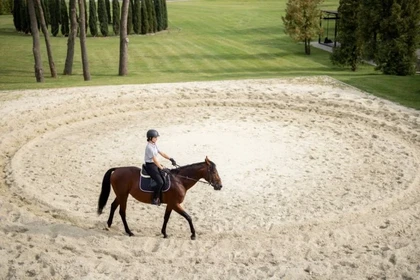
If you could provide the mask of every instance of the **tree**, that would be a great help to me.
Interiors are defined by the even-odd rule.
[[[143,0],[147,2],[147,8],[149,24],[149,33],[155,33],[157,30],[156,16],[155,9],[153,2],[153,0]]]
[[[131,32],[133,29],[133,11],[132,13],[133,8],[133,4],[132,0],[129,0],[128,14],[127,21],[127,34],[131,34]]]
[[[0,0],[0,15],[6,14],[10,14],[12,10],[13,4],[13,0]]]
[[[90,76],[88,58],[86,43],[86,32],[85,28],[80,28],[80,41],[81,49],[82,63],[84,80],[86,81],[90,80]],[[84,0],[78,0],[79,6],[79,26],[82,27],[86,25],[85,12],[85,5]]]
[[[39,82],[44,82],[43,70],[42,63],[40,48],[40,44],[38,27],[35,9],[34,0],[29,0],[27,1],[28,7],[28,11],[30,20],[31,32],[33,40],[33,51],[35,63],[34,70],[35,68],[35,73],[36,81]]]
[[[42,7],[44,12],[44,16],[47,28],[50,23],[50,16],[49,5],[49,1],[47,0],[41,0]]]
[[[59,27],[60,16],[59,9],[59,2],[57,1],[49,1],[50,18],[51,28],[51,32],[54,37],[56,37],[58,33],[60,28]]]
[[[300,42],[304,42],[305,49],[305,53],[309,55],[310,53],[310,43],[313,37],[317,36],[322,32],[319,23],[320,13],[319,4],[324,0],[288,0],[286,10],[286,14],[282,19],[285,26],[285,33],[289,35],[293,39]]]
[[[166,0],[161,0],[162,4],[162,12],[163,24],[163,28],[165,31],[168,27],[168,18],[167,9]]]
[[[156,0],[154,1],[156,17],[157,27],[157,31],[160,31],[164,29],[163,16],[163,5],[161,0]]]
[[[340,0],[340,4],[338,10],[340,17],[337,23],[338,34],[337,41],[340,42],[340,46],[334,48],[331,57],[332,63],[344,66],[350,66],[352,71],[356,71],[358,65],[361,61],[361,54],[362,44],[358,35],[358,22],[359,0]]]
[[[77,21],[77,17],[76,0],[70,0],[69,4],[70,12],[70,32],[68,37],[67,48],[67,52],[64,70],[63,73],[65,75],[71,75],[72,73],[72,69],[74,57],[74,52],[75,42],[77,34],[78,25]]]
[[[141,1],[139,0],[134,0],[133,9],[133,30],[135,34],[140,34],[141,32]]]
[[[68,11],[67,7],[66,0],[61,0],[61,32],[66,38],[69,34],[69,22]]]
[[[113,8],[112,17],[113,15],[112,25],[113,23],[113,30],[115,35],[119,35],[120,29],[120,5],[118,0],[112,0]]]
[[[121,19],[120,34],[120,49],[119,70],[119,74],[120,76],[124,76],[128,74],[128,44],[127,23],[129,4],[130,0],[123,0]]]
[[[149,22],[147,8],[146,0],[142,0],[144,1],[141,1],[141,34],[147,34],[149,30]]]
[[[21,32],[25,32],[23,33],[28,34],[30,31],[30,23],[29,25],[30,20],[29,19],[28,8],[25,0],[14,0],[13,3],[13,12],[12,10],[13,17],[13,21],[16,31]]]
[[[377,69],[381,70],[384,74],[399,75],[411,75],[415,74],[416,54],[416,48],[419,42],[420,20],[420,1],[416,0],[388,0],[382,2],[382,8],[380,14],[381,21],[379,25],[377,51],[375,55],[375,61],[377,65]]]
[[[20,14],[21,24],[21,26],[22,30],[20,30],[26,34],[32,33],[31,32],[31,21],[29,13],[29,10],[27,2],[28,1],[22,0],[22,4],[20,7],[21,16]]]
[[[86,33],[88,29],[88,22],[89,24],[88,17],[87,0],[84,0],[85,16],[85,29]],[[96,9],[95,12],[96,14]]]
[[[96,1],[94,0],[89,0],[89,27],[91,35],[94,37],[98,35],[97,24],[97,20],[98,22],[97,16]]]
[[[21,10],[22,0],[14,0],[13,11],[13,20],[16,31],[20,32],[21,30],[22,32]]]
[[[112,22],[111,11],[111,7],[110,0],[105,0],[107,15],[107,22],[110,23]]]
[[[46,45],[47,53],[49,64],[51,75],[54,78],[58,77],[57,76],[56,70],[53,58],[51,44],[50,45],[49,33],[46,25],[43,11],[41,1],[39,0],[35,0],[36,2],[36,6],[38,9],[42,31],[44,35]]]
[[[98,0],[98,17],[100,25],[100,30],[102,35],[104,36],[108,36],[108,17],[106,7],[105,0]]]
[[[361,0],[359,10],[358,28],[358,32],[359,38],[362,43],[362,47],[363,57],[369,60],[373,60],[377,49],[377,44],[378,40],[377,36],[381,19],[379,12],[381,9],[381,0]]]

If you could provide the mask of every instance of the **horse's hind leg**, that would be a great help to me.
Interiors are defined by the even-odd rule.
[[[176,204],[176,206],[174,208],[175,211],[185,218],[188,222],[190,227],[191,233],[192,234],[191,237],[192,240],[195,240],[196,236],[195,234],[195,230],[193,225],[191,217],[189,216],[181,206],[180,204]]]
[[[111,227],[112,224],[115,211],[119,205],[119,203],[116,197],[111,205],[110,213],[109,218],[107,222],[108,227]]]
[[[121,199],[120,208],[119,212],[124,225],[125,230],[126,232],[129,236],[133,236],[134,235],[129,228],[126,219],[126,206],[128,195],[128,194],[123,198]]]
[[[165,211],[164,221],[161,232],[163,234],[164,238],[167,238],[168,237],[166,233],[166,227],[172,211],[172,209],[168,204]]]

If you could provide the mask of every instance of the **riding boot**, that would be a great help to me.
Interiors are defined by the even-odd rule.
[[[160,201],[160,197],[161,187],[156,186],[156,189],[155,189],[152,201],[152,204],[155,205],[160,206],[161,202]]]

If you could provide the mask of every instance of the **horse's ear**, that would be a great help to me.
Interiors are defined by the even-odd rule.
[[[206,155],[205,162],[208,164],[210,164],[210,161]]]

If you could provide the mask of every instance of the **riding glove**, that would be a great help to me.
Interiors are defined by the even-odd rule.
[[[173,166],[176,166],[177,165],[175,160],[172,158],[170,158],[170,160]]]

